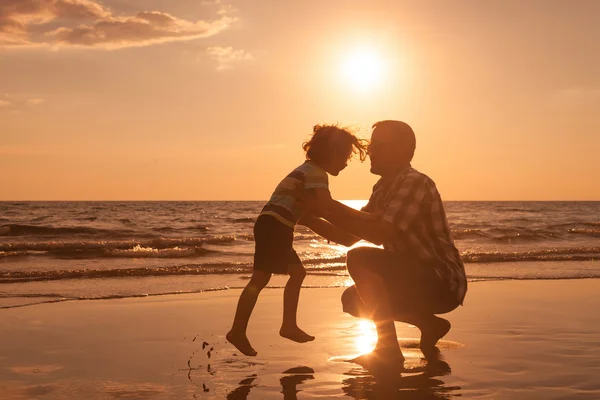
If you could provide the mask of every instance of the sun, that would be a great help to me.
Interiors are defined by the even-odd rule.
[[[355,89],[362,91],[369,91],[374,89],[382,83],[384,72],[384,64],[380,55],[372,49],[365,48],[363,49],[355,49],[350,52],[344,58],[342,62],[342,74],[344,81]]]

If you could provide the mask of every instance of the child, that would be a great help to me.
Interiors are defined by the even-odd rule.
[[[248,356],[254,356],[258,353],[253,349],[246,335],[247,326],[259,294],[269,281],[272,274],[289,274],[289,279],[284,290],[284,305],[282,326],[279,332],[281,336],[300,343],[314,340],[314,336],[309,335],[297,326],[296,316],[300,289],[306,273],[301,261],[292,246],[294,227],[299,221],[327,239],[349,246],[356,243],[359,239],[319,218],[312,216],[307,208],[308,204],[334,212],[340,205],[332,200],[328,188],[328,173],[336,177],[345,167],[354,154],[358,154],[361,162],[367,157],[366,140],[358,138],[347,130],[333,125],[316,125],[313,130],[313,136],[302,145],[306,153],[306,161],[294,170],[279,183],[270,199],[263,208],[254,226],[255,245],[254,266],[252,277],[240,296],[231,330],[225,336],[239,351]]]

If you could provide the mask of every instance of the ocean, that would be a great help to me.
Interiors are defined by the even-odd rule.
[[[252,232],[253,224],[264,202],[257,201],[99,202],[0,202],[0,308],[22,307],[42,303],[166,295],[244,287],[251,273],[254,244]],[[465,265],[469,281],[520,279],[583,279],[600,277],[600,202],[486,202],[450,201],[445,203],[452,233]],[[329,243],[303,227],[296,227],[294,245],[307,270],[306,287],[337,287],[351,284],[344,264],[347,248]],[[283,287],[286,276],[274,276],[268,286]],[[358,208],[367,201],[355,200],[345,203]]]

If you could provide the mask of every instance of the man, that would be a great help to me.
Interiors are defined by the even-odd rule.
[[[394,319],[416,325],[421,331],[420,347],[426,357],[436,350],[435,344],[450,330],[450,322],[435,315],[450,312],[463,302],[468,287],[464,267],[450,233],[442,201],[434,183],[429,177],[412,168],[411,163],[416,145],[415,135],[410,126],[404,122],[387,120],[374,123],[368,152],[371,162],[371,172],[382,177],[374,187],[368,204],[360,211],[347,208],[343,214],[322,210],[323,217],[336,226],[360,238],[378,245],[383,245],[383,249],[371,247],[361,247],[350,250],[347,256],[347,268],[356,285],[343,292],[342,300],[344,311],[356,316],[372,318],[376,324],[378,341],[372,356],[385,362],[403,362],[404,358],[397,340]],[[366,218],[365,213],[369,214],[378,218]]]

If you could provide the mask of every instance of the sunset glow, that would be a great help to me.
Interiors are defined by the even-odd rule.
[[[342,71],[347,83],[355,89],[362,91],[368,91],[373,89],[377,86],[381,84],[384,71],[384,66],[383,61],[380,56],[373,51],[368,49],[358,49],[349,54],[343,62]]]
[[[0,200],[266,200],[282,177],[305,160],[302,146],[315,124],[336,123],[354,128],[367,139],[374,123],[385,118],[407,121],[417,134],[417,149],[411,165],[434,180],[445,200],[600,200],[600,166],[596,152],[600,145],[600,96],[598,43],[600,2],[586,2],[575,7],[569,2],[533,2],[517,9],[509,2],[389,2],[306,1],[299,4],[229,0],[141,2],[137,0],[19,0],[19,7],[0,1],[0,172],[4,170]],[[370,173],[369,161],[354,161],[329,183],[335,199],[367,199],[378,177]]]

